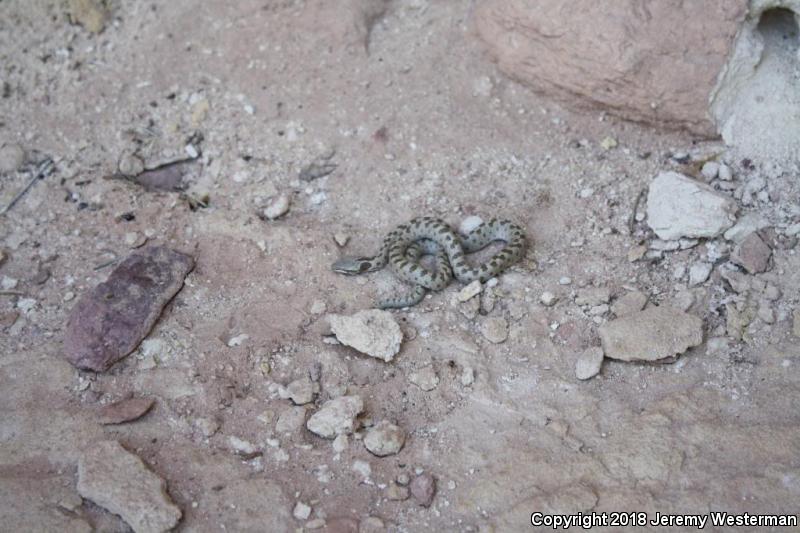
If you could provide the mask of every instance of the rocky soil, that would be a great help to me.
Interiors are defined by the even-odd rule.
[[[800,173],[796,161],[776,160],[761,152],[734,156],[718,141],[631,125],[597,111],[576,113],[530,92],[495,69],[474,30],[472,3],[418,1],[324,3],[314,1],[156,2],[0,1],[0,240],[0,524],[12,531],[88,531],[528,531],[532,512],[614,511],[796,513],[800,494]],[[460,228],[498,215],[523,225],[532,244],[524,260],[484,286],[453,284],[410,310],[368,312],[378,297],[401,287],[389,271],[347,278],[329,270],[340,255],[372,254],[394,225],[427,213]],[[163,264],[140,261],[157,250]],[[90,366],[95,353],[114,356]]]

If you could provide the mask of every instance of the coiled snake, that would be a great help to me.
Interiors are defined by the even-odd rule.
[[[370,257],[345,257],[335,262],[331,268],[336,272],[349,275],[356,275],[379,270],[389,264],[397,276],[415,286],[408,294],[399,294],[378,302],[378,308],[399,308],[413,306],[420,302],[428,289],[436,291],[444,289],[454,277],[460,282],[467,283],[477,279],[483,282],[499,274],[522,257],[526,244],[525,234],[521,227],[507,220],[493,219],[480,225],[462,238],[442,220],[430,217],[419,217],[399,226],[386,236],[378,254]],[[483,249],[491,243],[500,240],[505,241],[506,245],[488,261],[476,267],[466,264],[464,255]],[[435,255],[435,266],[433,270],[428,270],[418,262],[422,255]]]

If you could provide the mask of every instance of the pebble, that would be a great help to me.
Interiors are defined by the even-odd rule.
[[[308,530],[313,530],[320,529],[326,526],[326,521],[322,518],[315,518],[305,523],[304,528]]]
[[[327,315],[331,330],[339,342],[365,354],[388,362],[392,360],[399,351],[403,337],[401,329],[390,312],[382,310],[365,310],[350,316],[333,314]]]
[[[692,287],[699,285],[705,282],[709,277],[713,268],[712,263],[702,262],[697,262],[692,265],[689,270],[689,286]]]
[[[177,525],[182,515],[181,511],[170,499],[167,493],[165,481],[147,468],[139,457],[129,452],[115,440],[91,443],[78,461],[78,472],[77,491],[82,497],[119,516],[136,532],[164,532],[170,530]]]
[[[288,394],[293,403],[297,405],[302,405],[310,403],[314,400],[315,390],[314,384],[309,377],[305,376],[291,382],[287,387]]]
[[[774,311],[768,301],[762,300],[760,303],[757,313],[758,318],[767,324],[773,324],[775,321],[775,315]]]
[[[298,501],[295,505],[293,509],[292,514],[295,519],[303,521],[307,520],[311,516],[312,508],[308,505],[301,501]]]
[[[341,453],[347,449],[349,445],[349,437],[345,434],[340,434],[334,439],[332,444],[333,450],[337,453]]]
[[[350,236],[347,234],[339,232],[336,232],[333,237],[335,242],[339,247],[343,247],[349,242]]]
[[[461,374],[460,380],[462,385],[466,387],[472,385],[475,380],[475,372],[473,368],[469,367],[464,367]]]
[[[720,167],[719,163],[712,161],[707,161],[703,166],[701,172],[704,178],[708,181],[710,181],[717,178]]]
[[[482,291],[482,285],[480,280],[475,280],[470,283],[461,289],[457,295],[458,302],[465,302],[471,299]]]
[[[561,277],[558,282],[561,285],[569,285],[572,283],[572,279],[569,277],[563,276],[565,277]]]
[[[432,504],[436,489],[436,480],[430,473],[423,473],[414,478],[414,479],[410,484],[410,491],[413,498],[418,504],[424,507],[428,507]]]
[[[483,223],[483,219],[481,217],[472,215],[474,216],[469,216],[463,219],[459,226],[459,232],[465,236],[471,233],[475,229]]]
[[[352,433],[355,428],[357,415],[363,411],[363,402],[360,396],[344,396],[327,401],[314,415],[308,419],[306,426],[311,432],[321,437],[332,439],[339,435]]]
[[[608,136],[607,136],[600,142],[600,146],[605,150],[610,150],[617,147],[618,145],[618,141],[612,137]]]
[[[549,307],[555,304],[557,300],[556,296],[552,292],[548,291],[544,291],[540,297],[540,302],[544,305]]]
[[[290,205],[290,197],[286,194],[280,194],[272,200],[268,206],[262,211],[264,217],[270,220],[274,220],[284,215],[289,211]]]
[[[106,281],[85,292],[73,307],[67,320],[63,348],[63,352],[69,362],[78,368],[102,372],[132,352],[150,332],[167,304],[182,287],[186,276],[193,269],[194,261],[192,257],[165,247],[149,247],[134,253],[120,263],[112,272]]]
[[[193,424],[203,435],[204,437],[208,438],[212,436],[217,432],[219,428],[219,424],[216,420],[209,418],[202,417],[196,419]]]
[[[276,432],[283,434],[291,433],[292,434],[298,432],[305,422],[306,410],[304,407],[294,406],[287,409],[280,414],[276,422],[275,428]]]
[[[505,318],[499,317],[491,317],[482,321],[480,328],[483,336],[490,342],[496,344],[504,342],[508,336],[508,323]]]
[[[732,181],[733,177],[732,169],[727,164],[723,163],[719,165],[717,176],[720,180],[727,181]]]
[[[432,365],[427,365],[416,371],[409,373],[408,378],[409,382],[415,385],[424,391],[430,391],[436,388],[439,383],[439,379]]]
[[[0,147],[0,173],[8,173],[16,171],[25,163],[26,155],[24,150],[18,143],[10,143]]]
[[[386,496],[389,500],[398,501],[403,501],[408,499],[410,494],[409,488],[404,486],[399,485],[395,483],[390,483],[386,490]]]
[[[587,380],[595,376],[600,372],[604,356],[603,348],[597,347],[591,347],[584,351],[577,359],[575,367],[575,374],[578,379],[583,380]]]
[[[4,275],[0,283],[0,287],[3,290],[12,290],[16,288],[18,284],[18,280]]]
[[[647,200],[647,223],[660,239],[667,240],[679,239],[683,237],[696,238],[717,236],[733,225],[738,208],[735,202],[729,197],[714,191],[711,187],[676,172],[661,172],[650,184]]]
[[[607,304],[599,304],[601,305],[592,306],[587,313],[591,316],[601,316],[607,313],[610,309]]]
[[[103,425],[108,425],[119,424],[139,419],[147,413],[153,406],[155,402],[154,398],[129,398],[105,406],[98,411],[98,422]]]
[[[619,298],[612,304],[611,309],[614,314],[618,317],[626,316],[639,311],[644,308],[648,300],[648,296],[640,291],[630,291]]]
[[[741,266],[747,271],[752,274],[765,272],[768,268],[772,251],[770,247],[765,243],[757,233],[753,232],[743,239],[735,248],[731,256],[731,261],[736,264]]]
[[[248,441],[235,436],[229,436],[228,442],[232,450],[236,453],[243,456],[251,456],[259,452],[258,447],[254,444]]]
[[[327,309],[326,301],[317,299],[313,302],[311,306],[310,311],[312,314],[317,315],[324,313]]]
[[[134,177],[144,172],[145,168],[143,160],[135,154],[125,154],[119,159],[118,168],[119,173],[127,177]]]
[[[95,34],[102,32],[105,26],[108,16],[108,12],[104,4],[101,0],[69,0],[69,15],[72,22],[81,25],[88,31]]]
[[[614,320],[601,325],[598,331],[606,357],[626,361],[654,361],[683,353],[689,348],[701,344],[703,339],[703,321],[699,318],[668,306],[655,306]]]
[[[752,233],[760,230],[769,227],[770,223],[764,217],[757,213],[748,213],[739,218],[736,224],[724,233],[724,239],[737,243],[741,243],[746,237]]]
[[[364,440],[364,444],[368,451],[379,457],[383,457],[396,454],[401,450],[404,444],[406,436],[404,431],[398,426],[386,420],[382,420],[367,430]]]

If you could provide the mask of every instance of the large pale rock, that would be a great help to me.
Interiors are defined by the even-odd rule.
[[[391,313],[381,310],[365,310],[350,316],[333,314],[328,316],[331,330],[340,342],[370,356],[381,359],[387,362],[391,361],[399,351],[403,336],[400,328]]]
[[[165,247],[158,246],[145,249],[130,256],[115,268],[107,280],[84,294],[73,308],[67,322],[63,350],[67,359],[78,368],[102,372],[132,352],[149,333],[166,305],[183,286],[184,279],[194,266],[192,257]]]
[[[127,451],[116,441],[101,441],[93,445],[79,460],[77,489],[79,494],[111,512],[119,515],[136,533],[163,532],[172,529],[178,522],[182,515],[181,510],[173,504],[166,492],[166,484],[164,480],[148,469],[139,457]]]
[[[729,197],[718,193],[708,186],[676,172],[660,172],[650,185],[647,200],[647,222],[660,239],[671,240],[683,238],[709,238],[718,236],[735,222],[735,215],[738,208],[735,202]]]
[[[324,438],[332,439],[342,434],[348,434],[354,431],[356,423],[356,416],[363,411],[363,402],[360,396],[344,396],[329,401],[324,404],[321,409],[308,419],[306,426],[312,432]]]
[[[536,90],[568,103],[598,105],[628,119],[684,128],[700,134],[713,135],[716,131],[708,112],[709,98],[732,49],[735,35],[747,11],[748,0],[709,0],[702,2],[686,2],[682,0],[598,2],[594,0],[536,0],[487,0],[477,4],[474,18],[477,31],[503,72]]]
[[[702,343],[703,337],[703,323],[701,319],[668,306],[653,307],[611,321],[598,328],[605,357],[626,361],[654,361],[674,356]]]

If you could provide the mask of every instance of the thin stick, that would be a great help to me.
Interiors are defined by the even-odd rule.
[[[633,235],[636,222],[636,215],[640,204],[645,194],[647,189],[643,188],[638,194],[636,198],[634,203],[632,212],[629,218],[628,223],[629,235]]]
[[[6,213],[31,189],[35,182],[49,174],[54,167],[52,159],[48,158],[42,162],[30,181],[26,185],[11,201],[7,206],[0,211],[0,216]]]

